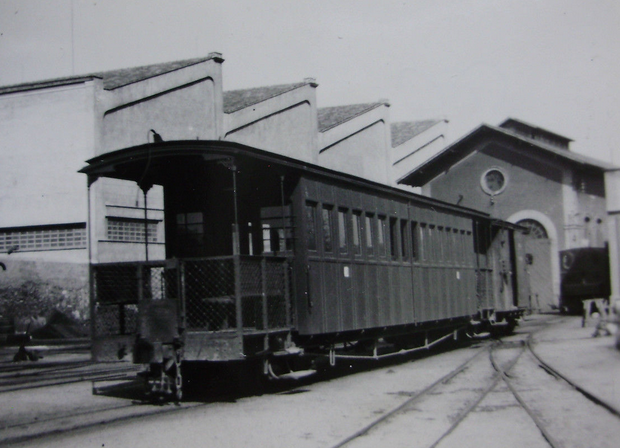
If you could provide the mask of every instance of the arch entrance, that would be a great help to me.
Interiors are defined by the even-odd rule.
[[[516,221],[516,223],[528,229],[524,242],[525,262],[524,269],[529,288],[528,294],[529,306],[533,309],[547,311],[557,308],[556,294],[554,294],[553,249],[554,244],[550,237],[546,227],[538,220],[531,218],[524,218]]]

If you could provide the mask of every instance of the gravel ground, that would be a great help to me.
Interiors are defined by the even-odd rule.
[[[449,372],[474,354],[477,349],[472,347],[447,352],[414,361],[305,385],[281,393],[239,399],[234,402],[190,403],[195,408],[179,409],[175,412],[117,421],[33,440],[14,446],[71,447],[169,447],[173,446],[256,447],[330,447],[403,402],[410,396]],[[581,328],[581,319],[530,315],[518,331],[536,327],[546,319],[558,321],[553,327],[538,334],[535,350],[551,365],[597,394],[617,403],[620,384],[620,353],[613,349],[613,338],[591,338],[593,328]],[[552,410],[557,417],[547,423],[561,429],[563,446],[618,446],[608,441],[619,440],[620,419],[603,417],[561,387],[554,387],[549,397],[549,387],[539,388],[551,378],[527,358],[515,366],[518,389],[536,405],[536,412],[543,414]],[[440,447],[529,447],[547,446],[540,434],[504,384],[500,384],[455,431],[441,442]],[[73,385],[45,392],[35,391],[1,397],[0,422],[6,422],[18,415],[33,419],[42,415],[74,409],[81,414],[104,405],[128,404],[128,399],[90,395],[90,387]],[[436,416],[430,413],[433,407],[458,406],[449,400],[440,404],[429,401],[415,406],[427,420],[429,431],[417,435],[408,430],[409,423],[405,420],[385,433],[392,439],[376,446],[427,446],[427,435],[441,418],[438,408]],[[489,373],[486,367],[480,366],[470,370],[472,388],[481,388],[479,374]],[[454,382],[453,398],[460,394],[468,401],[467,392]],[[148,406],[158,412],[174,408],[173,403],[162,407]],[[508,348],[510,342],[523,336],[503,338]],[[142,411],[147,406],[133,406],[126,409]],[[69,419],[58,426],[70,427],[74,423]],[[560,410],[576,409],[561,417]],[[573,425],[572,433],[563,429]],[[455,408],[447,416],[456,414]]]
[[[564,320],[561,324],[540,333],[537,337],[538,344],[534,345],[534,350],[549,364],[558,371],[566,374],[568,378],[586,389],[594,395],[603,398],[617,409],[620,409],[620,352],[614,348],[614,338],[610,336],[602,337],[592,337],[595,329],[591,326],[583,328],[581,318],[571,317]]]

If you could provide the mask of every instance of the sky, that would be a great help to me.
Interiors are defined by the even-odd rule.
[[[449,119],[448,141],[457,140],[483,123],[498,125],[509,116],[573,139],[571,150],[620,165],[619,131],[620,119],[620,3],[615,0],[381,0],[194,0],[0,0],[0,85],[4,85],[205,56],[211,52],[223,53],[224,90],[299,82],[308,77],[316,78],[319,107],[389,100],[392,122],[438,118]]]

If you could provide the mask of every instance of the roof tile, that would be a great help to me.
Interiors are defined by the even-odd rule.
[[[261,87],[228,91],[223,92],[224,102],[224,113],[232,113],[277,96],[306,85],[306,81],[301,83],[287,84]]]
[[[100,78],[103,82],[104,89],[111,90],[130,84],[193,65],[212,59],[219,57],[219,53],[211,53],[209,56],[205,57],[149,65],[94,73],[78,76],[64,77],[52,79],[12,85],[0,87],[0,94],[12,93],[17,92],[58,86],[87,81],[94,78]]]
[[[411,139],[425,131],[441,121],[442,120],[432,119],[428,120],[405,122],[397,122],[391,124],[391,129],[392,147],[396,147]]]
[[[318,127],[320,132],[324,132],[336,126],[352,119],[362,114],[385,104],[384,102],[376,102],[374,103],[369,103],[341,106],[327,107],[318,109]]]

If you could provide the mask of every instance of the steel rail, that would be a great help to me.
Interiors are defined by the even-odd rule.
[[[466,369],[471,362],[490,348],[490,346],[486,345],[479,350],[475,355],[471,357],[447,374],[443,376],[402,403],[390,411],[382,415],[381,417],[370,423],[338,443],[331,448],[339,448],[344,446],[367,433],[373,428],[377,426],[389,418],[397,414],[409,405],[436,388],[437,386],[450,380]]]
[[[0,394],[5,393],[22,390],[28,390],[75,383],[86,381],[98,381],[120,379],[127,378],[132,374],[137,374],[138,370],[130,368],[120,370],[121,369],[109,369],[90,372],[75,372],[71,374],[65,374],[55,375],[45,378],[41,377],[33,378],[23,378],[23,381],[20,381],[20,377],[10,378],[13,381],[0,381]]]
[[[5,378],[22,377],[30,377],[44,374],[57,372],[96,365],[93,361],[81,361],[83,362],[48,364],[20,364],[15,363],[9,368],[0,368],[0,381]]]
[[[210,406],[214,403],[190,403],[188,404],[179,404],[169,407],[148,407],[146,412],[137,412],[133,414],[117,416],[99,419],[82,423],[78,422],[67,428],[63,427],[48,429],[32,434],[12,436],[4,438],[0,437],[0,445],[8,444],[21,443],[60,433],[81,430],[105,424],[120,422],[133,419],[159,415]],[[33,427],[37,425],[44,425],[51,422],[64,420],[76,417],[101,414],[108,412],[120,411],[127,409],[136,408],[136,404],[132,403],[106,407],[77,413],[65,413],[48,418],[40,419],[35,422],[31,420],[18,421],[3,427],[4,430],[22,427],[23,426]]]
[[[489,351],[489,356],[492,364],[497,373],[492,378],[491,382],[476,399],[459,414],[448,429],[429,447],[434,448],[438,446],[441,442],[443,440],[455,430],[459,425],[488,395],[497,385],[501,379],[501,370],[498,369],[493,362],[492,354],[495,345],[491,345]],[[511,362],[508,368],[509,371],[517,362],[523,351],[523,349]]]
[[[601,398],[596,396],[557,370],[544,361],[540,355],[533,349],[531,342],[528,340],[526,344],[529,351],[539,363],[539,367],[557,378],[561,379],[592,402],[606,409],[617,417],[620,417],[620,410],[613,405],[607,402]]]
[[[523,343],[523,347],[516,359],[507,369],[504,369],[496,363],[492,356],[492,349],[490,353],[490,360],[493,366],[499,373],[500,378],[502,379],[518,402],[535,424],[545,439],[552,448],[558,448],[562,447],[547,430],[543,422],[542,421],[525,402],[524,400],[513,385],[508,375],[508,373],[516,363],[520,357],[525,351],[529,344],[532,335],[531,333]]]

